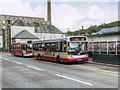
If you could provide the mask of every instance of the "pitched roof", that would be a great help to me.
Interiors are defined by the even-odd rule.
[[[39,39],[37,37],[26,30],[24,30],[22,31],[13,37],[12,39]]]
[[[36,27],[35,32],[38,33],[52,33],[59,34],[63,34],[63,32],[61,31],[53,25],[44,24],[40,24],[38,25],[40,26]]]
[[[96,33],[98,34],[104,34],[115,33],[120,32],[120,27],[114,27],[110,28],[106,28],[102,29],[101,30]]]
[[[19,19],[17,20],[13,23],[13,25],[18,26],[26,26],[35,27],[35,33],[52,33],[59,34],[63,34],[63,32],[61,31],[53,25],[46,24],[32,23],[26,22],[28,23],[23,22],[23,21]]]

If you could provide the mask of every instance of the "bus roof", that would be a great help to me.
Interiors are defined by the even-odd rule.
[[[49,42],[47,43],[54,42],[58,42],[65,41],[71,37],[85,37],[87,40],[87,37],[85,36],[69,36],[67,37],[59,38],[47,39],[35,41],[32,41],[32,43],[44,43]],[[87,41],[82,41],[85,42]]]
[[[68,39],[66,38],[57,38],[55,39],[48,39],[36,41],[33,41],[33,43],[39,43],[50,42],[48,43],[52,42],[56,42],[65,41]]]

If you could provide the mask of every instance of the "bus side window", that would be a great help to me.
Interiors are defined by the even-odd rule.
[[[61,52],[62,50],[62,43],[60,42],[57,43],[56,51]]]

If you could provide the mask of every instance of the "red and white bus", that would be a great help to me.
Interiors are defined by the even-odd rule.
[[[60,38],[53,39],[43,40],[37,41],[33,41],[33,54],[36,59],[40,59],[45,60],[54,61],[59,63],[64,62],[83,62],[88,61],[87,45],[88,41],[87,42],[87,37],[85,36],[68,36],[70,37]]]
[[[12,55],[25,57],[28,56],[33,56],[33,55],[32,51],[33,53],[32,45],[32,41],[25,41],[27,42],[16,43],[12,44],[11,53]]]

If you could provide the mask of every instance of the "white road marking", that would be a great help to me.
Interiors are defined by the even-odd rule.
[[[27,67],[37,70],[42,71],[44,70],[31,66],[27,65]]]
[[[1,58],[7,61],[11,61],[9,59],[3,58]]]
[[[13,62],[17,64],[20,64],[21,66],[22,63],[15,61],[10,60],[5,58],[3,58],[4,60]],[[31,66],[27,65],[27,67],[37,70],[42,71],[44,70]]]
[[[58,74],[56,74],[57,76],[71,80],[81,83],[91,86],[93,85],[91,84],[90,83],[79,80],[75,79],[65,76]]]
[[[17,64],[20,64],[21,66],[22,63],[15,61],[10,60],[6,58],[3,58],[4,60],[13,62]]]
[[[14,61],[11,61],[17,64],[20,64],[21,66],[22,63]]]

